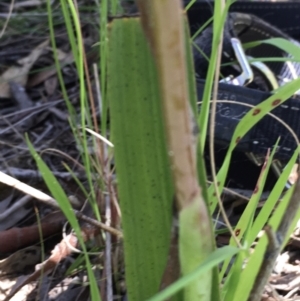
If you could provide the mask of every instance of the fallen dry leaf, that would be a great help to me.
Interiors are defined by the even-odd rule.
[[[0,276],[7,275],[8,278],[13,277],[16,275],[26,274],[27,271],[28,273],[28,267],[30,266],[34,266],[41,261],[41,248],[38,246],[31,246],[26,248],[19,250],[11,255],[5,259],[0,261]]]
[[[57,74],[56,66],[52,66],[52,67],[48,69],[42,70],[34,75],[28,80],[27,87],[33,87],[43,82],[47,79]],[[57,53],[61,68],[73,62],[74,60],[73,55],[70,51],[70,53],[65,53],[58,49]]]
[[[10,98],[10,90],[9,81],[13,81],[25,87],[27,80],[29,71],[38,58],[39,58],[43,51],[49,44],[49,40],[47,40],[35,47],[32,51],[28,56],[23,58],[18,61],[19,66],[13,66],[4,72],[0,77],[0,97],[5,98]]]

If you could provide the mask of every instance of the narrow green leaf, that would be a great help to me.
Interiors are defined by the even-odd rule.
[[[93,301],[102,301],[98,289],[98,287],[87,252],[81,233],[81,230],[79,224],[69,200],[67,196],[59,183],[56,178],[35,150],[33,146],[26,135],[26,140],[30,151],[37,164],[38,168],[41,173],[44,180],[48,188],[53,196],[57,201],[62,211],[68,220],[70,224],[74,230],[77,236],[79,242],[84,252],[84,256],[86,261],[87,271],[90,284],[91,297]]]
[[[225,158],[223,164],[218,173],[217,179],[220,183],[219,188],[221,192],[223,189],[229,166],[231,158],[232,152],[241,138],[258,122],[268,113],[278,106],[282,104],[290,97],[299,89],[300,81],[300,77],[298,79],[294,80],[279,88],[276,93],[271,96],[267,99],[249,111],[238,124],[235,130],[230,144]],[[214,191],[214,187],[210,185],[209,190],[209,198],[211,201],[211,213],[215,209],[217,204],[217,200],[215,196],[213,196]]]
[[[277,182],[264,205],[255,219],[253,225],[249,230],[249,235],[246,240],[247,246],[251,246],[258,234],[263,228],[269,219],[271,214],[274,210],[275,206],[279,199],[284,187],[287,183],[288,177],[299,153],[296,151],[280,176]],[[232,300],[235,293],[240,284],[240,277],[242,269],[242,265],[240,265],[240,270],[238,271],[236,266],[236,275],[228,276],[224,285],[223,293],[227,292],[225,300]],[[256,274],[250,269],[246,277],[248,281],[252,281],[256,278]],[[240,217],[240,221],[245,218],[244,214]],[[233,280],[227,281],[228,277],[233,277]],[[234,262],[235,267],[238,263]],[[240,229],[240,226],[235,227]],[[240,255],[237,256],[240,257]]]
[[[263,228],[270,216],[282,194],[287,182],[292,169],[299,155],[299,148],[294,153],[287,165],[285,167],[282,173],[278,179],[268,198],[264,204],[255,220],[250,234],[249,243],[253,243],[259,232]]]
[[[256,208],[262,194],[264,187],[273,159],[279,140],[278,140],[274,147],[270,156],[268,160],[262,167],[261,173],[254,191],[235,228],[235,232],[236,236],[240,241],[246,240],[248,247],[254,242],[246,239],[244,234],[247,230],[248,234],[252,226],[253,221]],[[225,273],[229,263],[229,260],[224,262],[224,264],[220,273],[220,278],[222,279]],[[232,237],[230,240],[230,245],[236,245],[235,241]],[[234,281],[234,278],[239,276],[233,275],[233,278],[227,278],[227,280]],[[226,300],[230,300],[230,297],[226,299]],[[229,287],[233,287],[230,284]]]
[[[181,278],[164,290],[146,301],[161,301],[165,300],[173,295],[182,289],[210,270],[215,267],[223,261],[228,258],[230,258],[239,252],[240,250],[236,248],[229,246],[225,246],[227,247],[220,248],[216,250],[211,254],[207,258],[199,267],[189,274]]]
[[[221,35],[222,28],[224,27],[225,22],[228,11],[232,1],[226,1],[226,5],[224,11],[222,11],[220,1],[216,1],[214,8],[214,13],[213,34],[213,38],[212,49],[210,58],[208,71],[207,73],[203,95],[202,100],[202,104],[200,113],[198,117],[198,123],[200,130],[199,148],[200,150],[199,155],[204,152],[205,143],[207,135],[208,121],[209,117],[211,94],[212,89],[215,71],[217,58],[217,51]]]
[[[188,23],[186,21],[185,26],[185,43],[186,55],[187,67],[187,71],[189,90],[189,98],[192,110],[195,116],[197,116],[197,104],[198,100],[196,90],[195,75],[195,71],[193,61],[191,45],[192,42],[190,36],[190,32],[188,27]],[[207,180],[205,164],[204,156],[198,154],[197,158],[198,172],[199,181],[203,196],[206,203],[208,206],[208,198],[207,185],[206,180]],[[199,154],[202,152],[199,150]]]
[[[288,62],[286,61],[293,62],[300,62],[300,59],[291,58],[287,57],[260,57],[256,58],[252,58],[247,60],[251,63],[254,62]],[[226,65],[228,64],[224,64],[224,66]]]
[[[263,235],[259,240],[257,245],[256,245],[254,253],[251,255],[247,264],[243,271],[241,272],[240,277],[239,285],[236,289],[234,298],[230,301],[244,301],[248,300],[249,295],[252,288],[261,264],[265,257],[265,252],[268,242],[266,235]],[[279,205],[276,209],[270,221],[270,225],[275,233],[284,214],[290,198],[295,188],[293,187],[287,191]]]
[[[294,44],[290,41],[286,39],[280,38],[273,38],[269,39],[260,41],[252,42],[244,44],[243,46],[245,49],[254,47],[258,46],[262,44],[267,44],[272,45],[284,51],[294,57],[295,59],[300,60],[300,56],[299,45],[296,45]]]
[[[186,11],[190,9],[196,1],[197,0],[191,0],[186,6],[186,8],[185,6]]]

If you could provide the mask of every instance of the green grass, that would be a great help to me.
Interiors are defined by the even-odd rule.
[[[257,181],[259,188],[258,192],[252,196],[234,230],[240,230],[237,236],[230,239],[230,246],[215,250],[200,263],[191,262],[194,269],[186,273],[163,291],[158,292],[162,276],[167,263],[171,230],[174,183],[171,176],[172,172],[168,164],[168,154],[163,121],[166,115],[161,108],[162,99],[159,88],[158,74],[147,43],[137,20],[117,19],[108,27],[107,15],[120,12],[119,2],[103,0],[98,7],[100,32],[99,37],[100,58],[98,64],[102,100],[101,125],[96,124],[91,115],[91,100],[88,92],[88,75],[84,65],[85,56],[81,30],[81,21],[73,2],[60,0],[60,5],[74,58],[80,89],[80,121],[77,125],[78,119],[71,104],[63,81],[60,64],[56,54],[55,27],[50,1],[47,2],[49,29],[54,58],[61,89],[70,113],[70,124],[76,140],[82,151],[81,156],[88,182],[88,189],[76,179],[78,185],[89,200],[97,218],[100,220],[100,213],[96,200],[95,181],[91,175],[97,173],[101,176],[98,185],[107,190],[103,162],[99,157],[89,155],[87,128],[100,131],[103,136],[112,139],[116,149],[110,151],[115,155],[115,161],[119,200],[121,204],[124,236],[126,282],[130,300],[138,300],[159,301],[174,295],[176,300],[179,291],[185,290],[192,285],[199,286],[199,279],[212,271],[211,290],[215,295],[209,293],[210,297],[202,300],[213,301],[220,299],[228,301],[246,301],[257,275],[258,269],[264,257],[267,241],[265,235],[259,240],[254,253],[250,253],[250,247],[267,222],[276,229],[284,213],[293,189],[288,190],[283,197],[283,201],[276,207],[277,201],[282,194],[291,169],[298,155],[297,150],[280,176],[262,210],[255,216],[256,208],[268,174],[274,150],[266,163],[266,167]],[[209,126],[208,120],[214,79],[216,71],[219,41],[230,3],[223,9],[220,1],[215,1],[212,54],[209,58],[209,66],[200,113],[196,117],[200,130],[200,136],[197,148],[197,172],[204,199],[211,213],[219,209],[214,185],[206,186],[207,178],[202,156]],[[220,183],[218,187],[218,194],[222,194],[237,139],[242,137],[258,122],[273,109],[272,103],[277,99],[281,99],[281,104],[299,89],[300,78],[278,89],[274,95],[250,110],[237,126],[222,166],[213,180]],[[80,240],[90,284],[92,300],[100,300],[97,284],[87,252],[80,234],[80,227],[61,187],[28,141],[32,153],[53,196],[60,201],[60,206]],[[191,58],[190,47],[195,36],[190,37],[187,29],[185,35],[186,63],[189,100],[192,105],[192,109],[196,115],[194,74]],[[294,61],[300,61],[299,50],[296,46],[282,39],[271,39],[265,41],[245,44],[244,47],[254,47],[261,43],[272,44],[291,54]],[[181,218],[181,228],[187,232],[190,226],[187,219]],[[196,224],[210,229],[212,221]],[[181,259],[180,263],[182,270],[191,263]],[[262,58],[263,61],[279,61],[283,58]],[[189,246],[184,243],[184,247],[192,249],[199,241],[195,241]],[[99,148],[99,143],[92,136],[94,148]],[[191,1],[185,9],[190,9],[195,1]],[[253,115],[253,110],[260,109],[260,114]],[[233,264],[229,266],[229,261],[234,257]],[[218,267],[221,262],[223,267],[218,272]],[[100,143],[100,149],[105,150],[104,146]],[[209,238],[214,241],[214,234]]]
[[[60,208],[68,220],[76,234],[79,242],[83,250],[84,255],[86,263],[86,267],[89,280],[91,296],[93,301],[99,301],[101,300],[97,284],[90,260],[85,245],[81,232],[81,228],[80,227],[77,219],[71,205],[70,201],[55,177],[47,166],[42,160],[35,150],[33,146],[27,136],[27,143],[29,147],[31,153],[36,162],[38,168],[42,175],[45,182],[54,198],[58,201]]]
[[[196,279],[198,276],[207,272],[214,267],[218,266],[223,261],[237,254],[240,250],[237,248],[226,246],[227,247],[220,248],[216,250],[210,255],[207,258],[205,262],[204,262],[191,273],[181,278],[175,282],[167,288],[161,292],[146,301],[162,301],[172,296],[179,291]]]

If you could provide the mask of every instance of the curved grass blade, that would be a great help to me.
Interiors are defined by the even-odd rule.
[[[286,39],[280,38],[273,38],[269,39],[260,41],[247,43],[243,44],[243,46],[245,49],[252,48],[258,46],[262,44],[267,44],[272,45],[284,51],[295,58],[295,59],[300,60],[300,50],[299,45],[296,45],[290,41]],[[287,58],[286,58],[287,60],[289,59]]]
[[[30,151],[32,155],[35,160],[39,170],[48,188],[53,196],[57,201],[62,211],[68,220],[75,232],[83,250],[86,263],[87,271],[90,284],[90,289],[92,301],[102,301],[99,293],[97,284],[94,273],[92,270],[92,266],[89,259],[87,251],[83,239],[81,235],[81,230],[78,222],[67,196],[51,171],[44,162],[35,150],[29,139],[26,134],[26,140]]]
[[[251,256],[244,270],[241,272],[240,277],[239,285],[236,289],[234,298],[230,301],[244,301],[248,300],[248,297],[252,288],[258,272],[262,262],[265,258],[265,252],[268,242],[266,235],[263,235],[259,240],[254,252]],[[279,205],[276,209],[270,221],[272,228],[275,233],[279,225],[283,215],[285,214],[285,210],[292,195],[294,190],[294,186],[286,192]],[[299,218],[299,213],[297,217]]]
[[[263,190],[266,180],[272,161],[276,148],[275,146],[269,158],[265,161],[263,166],[262,166],[260,175],[253,193],[235,228],[235,233],[240,242],[244,237],[245,232],[249,230],[252,226],[253,221],[256,208]],[[224,274],[225,273],[229,263],[227,260],[222,267],[221,274],[220,278],[223,278]],[[235,245],[235,241],[232,237],[229,244],[231,245]]]
[[[201,265],[192,272],[188,274],[181,278],[164,290],[146,301],[161,301],[165,300],[173,295],[177,292],[181,290],[192,282],[196,280],[200,275],[205,273],[213,268],[219,264],[226,259],[231,257],[237,254],[240,250],[236,248],[230,246],[226,246],[218,249],[213,252]]]
[[[285,167],[282,173],[278,179],[268,198],[261,209],[252,226],[250,235],[249,239],[249,243],[252,244],[260,231],[266,223],[275,207],[276,204],[280,198],[281,194],[282,194],[288,180],[290,174],[299,154],[300,147],[298,150],[294,152],[293,156]]]
[[[269,171],[277,145],[279,141],[275,145],[270,156],[267,155],[266,160],[262,166],[260,175],[253,193],[246,207],[235,228],[235,233],[237,238],[247,246],[250,247],[252,243],[249,240],[249,235],[253,224],[254,216],[259,200],[264,188]],[[242,265],[245,258],[241,256],[245,254],[239,254],[234,263],[227,276],[225,281],[223,293],[226,293],[224,300],[232,300],[235,293],[235,289],[238,285],[239,281],[239,277],[242,270]],[[223,265],[220,277],[222,279],[227,269],[229,264],[229,260],[226,260]],[[230,245],[234,245],[235,242],[232,237],[230,240]]]
[[[232,152],[236,146],[245,134],[258,122],[268,113],[278,106],[281,105],[299,89],[300,85],[300,78],[288,83],[277,90],[275,94],[271,96],[263,102],[258,105],[250,110],[248,112],[242,119],[237,126],[235,130],[225,158],[223,164],[218,173],[217,178],[220,183],[219,188],[221,192],[223,189],[229,166],[231,158]],[[210,185],[209,190],[209,198],[211,201],[211,205],[210,209],[212,213],[215,209],[217,204],[217,200],[214,195],[214,187]]]

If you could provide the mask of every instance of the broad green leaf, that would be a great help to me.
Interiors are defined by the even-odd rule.
[[[139,19],[135,18],[114,19],[111,25],[109,39],[108,70],[108,87],[107,94],[110,104],[112,139],[115,146],[115,162],[117,173],[118,190],[122,214],[122,224],[124,231],[125,270],[129,301],[136,301],[145,300],[155,294],[159,289],[160,283],[166,264],[170,240],[173,194],[165,140],[161,109],[161,102],[154,62],[140,25]]]
[[[188,92],[188,83],[189,77],[185,75],[188,67],[187,59],[190,48],[184,52],[184,32],[182,26],[184,21],[178,0],[177,7],[173,0],[153,0],[141,1],[137,3],[140,5],[142,22],[145,33],[151,46],[152,53],[154,53],[159,76],[161,92],[163,96],[162,103],[166,133],[168,140],[168,148],[171,152],[170,159],[175,190],[175,195],[179,210],[179,237],[180,263],[182,275],[188,274],[207,258],[214,249],[213,236],[210,217],[202,195],[202,189],[199,185],[196,169],[197,164],[196,160],[195,143],[190,105],[189,100],[192,104],[195,108],[195,99],[190,97],[195,94],[195,87]],[[189,301],[197,300],[207,301],[211,300],[212,290],[212,281],[216,282],[216,276],[213,280],[213,271],[208,271],[205,276],[201,276],[184,289],[184,300]],[[218,295],[214,293],[214,301],[218,300]],[[218,290],[218,283],[214,287],[214,292]],[[190,82],[194,82],[193,78]]]

